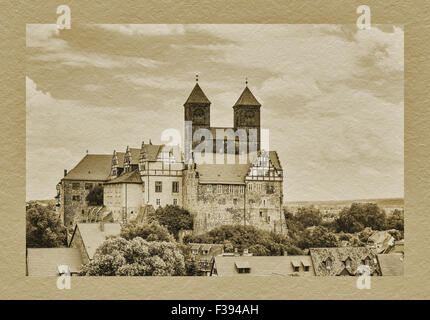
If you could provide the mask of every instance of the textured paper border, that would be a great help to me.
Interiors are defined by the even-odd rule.
[[[236,1],[193,0],[189,1],[160,0],[154,1],[87,1],[45,0],[41,1],[10,1],[0,6],[3,39],[0,62],[3,78],[1,92],[2,99],[0,176],[2,182],[0,196],[0,250],[1,254],[0,275],[0,298],[5,299],[421,299],[430,297],[430,253],[428,249],[430,224],[428,209],[430,205],[430,190],[429,186],[430,170],[429,158],[430,154],[430,117],[428,84],[430,77],[430,27],[425,24],[429,22],[430,3],[426,1],[399,0],[367,1],[316,0]],[[372,24],[403,24],[405,33],[405,234],[406,243],[405,275],[401,277],[372,277],[372,290],[360,290],[355,287],[356,277],[321,277],[307,278],[285,277],[248,277],[220,278],[200,277],[96,278],[72,277],[72,290],[57,290],[55,278],[25,277],[25,35],[25,24],[30,23],[56,23],[56,7],[62,4],[70,5],[72,15],[72,29],[74,24],[103,23],[258,23],[352,24],[357,20],[356,8],[362,4],[370,5]]]

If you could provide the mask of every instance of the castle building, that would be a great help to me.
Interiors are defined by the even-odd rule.
[[[85,198],[88,193],[87,183],[99,183],[103,185],[104,195],[102,211],[111,214],[114,221],[122,223],[133,220],[140,216],[150,207],[155,208],[167,205],[178,205],[189,211],[194,219],[194,233],[201,234],[223,225],[251,225],[266,230],[282,233],[287,232],[282,209],[283,199],[283,170],[276,151],[263,150],[261,141],[260,112],[261,106],[247,85],[233,107],[234,128],[224,128],[210,127],[210,102],[197,82],[184,105],[184,120],[192,125],[184,134],[184,153],[176,146],[146,144],[142,142],[141,148],[127,148],[124,153],[114,151],[112,155],[86,155],[82,161],[63,178],[57,187],[60,211],[65,225],[72,225],[76,217],[87,209]],[[201,131],[210,133],[210,141],[207,136],[201,140]],[[238,131],[245,134],[246,140],[239,136]],[[228,130],[234,134],[224,134]],[[79,200],[73,195],[80,195]]]

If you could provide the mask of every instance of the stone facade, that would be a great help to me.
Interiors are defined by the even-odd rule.
[[[217,162],[208,164],[200,161],[198,150],[200,141],[189,142],[189,132],[184,132],[184,153],[177,147],[142,142],[141,148],[127,148],[123,153],[114,151],[113,155],[104,155],[107,159],[94,156],[80,163],[62,180],[60,189],[63,195],[59,197],[63,212],[65,225],[69,225],[73,221],[72,217],[86,208],[85,198],[90,189],[88,183],[98,183],[104,185],[104,201],[105,211],[111,213],[115,222],[123,223],[132,220],[143,212],[143,208],[177,205],[189,211],[194,217],[194,233],[198,234],[206,232],[223,225],[251,225],[266,230],[282,233],[287,232],[282,210],[283,194],[283,170],[275,151],[259,150],[263,145],[260,140],[260,105],[247,86],[233,107],[234,128],[215,128],[210,126],[210,102],[197,83],[184,105],[184,120],[191,124],[191,134],[202,128],[216,135],[209,142],[214,142],[214,149],[208,149],[206,154]],[[242,129],[246,134],[245,153],[237,147],[244,144],[238,136],[228,137],[216,137],[218,129],[228,129],[232,132]],[[227,147],[227,143],[234,139],[234,147],[231,151]],[[225,150],[229,153],[233,162],[226,161]],[[225,160],[219,163],[220,158]]]
[[[63,222],[65,226],[72,226],[75,220],[75,216],[79,214],[84,214],[88,209],[88,204],[85,199],[90,191],[94,186],[98,185],[102,186],[104,181],[89,180],[63,180],[61,184],[60,192],[59,196],[61,200],[60,201],[60,217]]]

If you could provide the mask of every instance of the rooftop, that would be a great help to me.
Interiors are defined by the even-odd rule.
[[[196,103],[209,104],[211,103],[204,93],[200,87],[198,83],[197,82],[186,102],[185,103],[185,104],[192,103]]]
[[[142,182],[139,170],[137,169],[130,172],[124,173],[123,173],[119,176],[105,183],[106,184],[118,184],[122,183],[135,184],[141,184]]]
[[[27,267],[29,276],[59,276],[58,266],[63,265],[69,266],[71,273],[79,273],[82,263],[81,255],[79,249],[71,248],[27,248]]]
[[[110,174],[112,162],[112,155],[98,154],[86,154],[84,158],[71,170],[68,173],[62,180],[97,180],[102,181],[106,180]]]
[[[261,105],[257,100],[250,90],[249,89],[247,85],[237,101],[234,106],[261,106]]]
[[[392,253],[388,254],[379,254],[377,255],[382,276],[402,276],[403,274],[403,254],[399,253]]]
[[[103,223],[103,231],[101,231],[100,223],[78,223],[75,228],[75,230],[71,240],[72,242],[77,229],[79,230],[84,246],[88,255],[89,259],[92,259],[95,253],[97,248],[105,241],[107,236],[117,236],[120,234],[121,228],[119,223]]]
[[[334,248],[311,248],[310,252],[315,272],[317,276],[335,276],[344,274],[346,269],[350,275],[355,275],[359,266],[364,264],[364,260],[369,259],[370,265],[371,273],[380,273],[379,265],[378,265],[375,252],[366,247],[336,247]],[[348,259],[350,262],[348,266],[345,263]],[[331,260],[331,263],[327,264],[327,260]]]
[[[312,266],[311,256],[302,256],[215,256],[215,263],[218,276],[267,276],[274,275],[289,276],[293,275],[312,276],[316,275],[312,267],[309,268],[309,271],[305,271],[303,266]],[[250,269],[250,273],[239,273],[237,268],[245,268]],[[299,265],[299,271],[295,273],[293,263]]]

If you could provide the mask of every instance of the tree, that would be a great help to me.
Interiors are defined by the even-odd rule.
[[[180,230],[189,230],[193,228],[193,219],[189,212],[183,209],[178,206],[172,205],[168,205],[164,207],[160,207],[154,212],[149,214],[148,217],[149,221],[158,221],[162,225],[164,225],[175,238],[178,239],[178,235]]]
[[[97,250],[92,261],[82,267],[81,274],[89,276],[177,276],[184,275],[185,271],[184,257],[178,248],[176,242],[167,242],[147,241],[139,237],[129,240],[119,237],[105,240]]]
[[[353,203],[350,208],[344,208],[339,215],[339,217],[336,221],[337,231],[339,232],[341,231],[349,233],[354,233],[362,231],[364,228],[369,227],[375,230],[384,230],[386,226],[386,216],[385,211],[381,210],[376,204],[372,203]]]
[[[45,207],[38,204],[29,204],[26,209],[26,247],[31,248],[43,248],[62,247],[66,245],[66,231],[58,215],[57,215],[53,206],[49,205]]]
[[[173,237],[169,232],[166,227],[159,225],[158,221],[154,221],[150,223],[140,223],[132,222],[122,225],[121,230],[120,236],[127,240],[130,240],[139,237],[147,241],[162,241],[173,242],[175,241]]]
[[[242,250],[247,249],[252,250],[261,255],[282,255],[284,251],[293,244],[287,236],[255,228],[254,226],[232,225],[225,225],[201,235],[188,235],[184,237],[184,243],[209,243],[224,244],[226,252],[234,249]]]
[[[301,223],[304,227],[316,226],[321,225],[322,221],[322,216],[320,211],[313,206],[309,206],[311,207],[303,207],[299,208],[295,216],[296,220]]]
[[[185,275],[190,276],[198,276],[200,275],[199,268],[197,261],[193,258],[192,254],[191,249],[189,246],[182,244],[178,244],[178,247],[184,257],[185,269]]]
[[[255,256],[266,256],[270,255],[270,251],[264,246],[260,244],[256,244],[249,247],[249,252],[253,254]]]
[[[395,229],[400,231],[404,231],[404,212],[405,211],[396,209],[392,214],[387,220],[387,228],[390,229]]]
[[[338,240],[335,235],[327,230],[327,228],[321,226],[317,226],[312,230],[306,230],[304,235],[302,239],[299,244],[300,249],[311,248],[337,247],[339,246]]]
[[[89,205],[95,206],[99,206],[103,205],[103,187],[99,185],[94,185],[96,186],[92,187],[88,194],[86,198],[86,201],[88,201]]]
[[[140,223],[132,222],[125,224],[121,227],[121,231],[120,236],[127,240],[131,240],[135,238],[139,237],[147,241],[161,241],[177,243],[173,236],[169,232],[166,227],[162,226],[157,221],[153,221],[150,223]],[[195,262],[192,258],[191,251],[189,247],[181,244],[177,244],[178,248],[182,254],[184,258],[185,268],[185,274],[191,276],[198,275],[198,271],[197,266]]]

